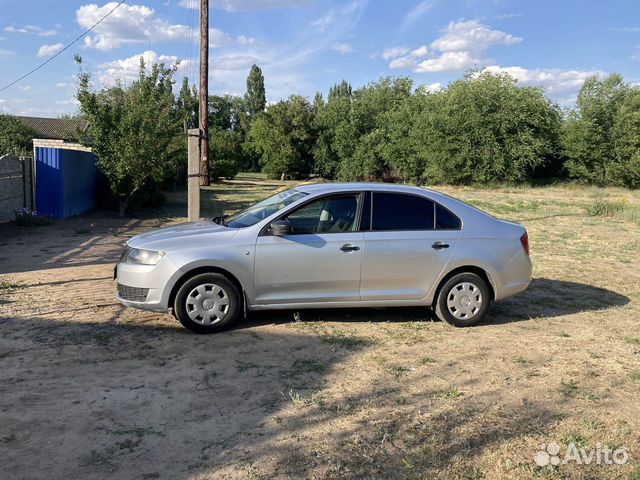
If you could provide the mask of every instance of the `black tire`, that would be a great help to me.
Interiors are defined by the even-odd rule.
[[[447,280],[441,287],[436,300],[435,309],[436,315],[443,321],[455,327],[467,327],[475,325],[483,319],[488,310],[491,298],[491,294],[486,281],[479,276],[473,273],[461,273],[455,275]],[[480,300],[480,304],[475,306],[470,304],[464,305],[466,296],[472,302]],[[463,300],[458,308],[456,304],[459,297]],[[453,304],[450,308],[448,303],[450,299]],[[459,310],[458,318],[453,315]],[[461,287],[463,283],[466,287]],[[456,291],[460,293],[456,296]]]
[[[187,280],[179,289],[175,297],[173,309],[176,317],[184,327],[195,333],[202,334],[215,333],[228,328],[238,319],[242,307],[241,295],[236,285],[224,275],[219,273],[201,273]],[[188,307],[194,316],[199,314],[195,309],[203,309],[202,300],[192,296],[195,305],[187,306],[187,300],[190,294],[199,287],[204,287],[214,285],[220,287],[222,294],[228,298],[228,305],[221,306],[225,310],[223,318],[210,320],[212,324],[204,324],[208,321],[203,315],[194,320],[187,311]],[[205,288],[207,295],[214,296],[213,289]],[[224,303],[224,296],[219,301]],[[213,297],[209,301],[214,302]],[[220,292],[217,297],[220,298]]]

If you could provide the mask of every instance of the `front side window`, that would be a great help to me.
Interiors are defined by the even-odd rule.
[[[268,217],[309,194],[294,190],[289,190],[272,196],[258,203],[239,213],[224,220],[224,225],[231,228],[243,228],[251,226]]]
[[[296,210],[285,217],[291,226],[291,234],[307,234],[338,233],[351,232],[355,230],[357,222],[358,204],[358,194],[349,194],[322,198],[312,202]]]
[[[372,230],[377,231],[406,230],[434,230],[434,202],[428,199],[419,196],[395,193],[373,192],[373,211]]]

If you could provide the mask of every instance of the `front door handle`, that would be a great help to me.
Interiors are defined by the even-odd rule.
[[[358,246],[348,244],[344,244],[340,249],[341,251],[346,252],[356,251],[360,250],[360,247]]]
[[[433,243],[431,246],[432,248],[437,250],[449,248],[449,244],[438,241],[438,242]]]

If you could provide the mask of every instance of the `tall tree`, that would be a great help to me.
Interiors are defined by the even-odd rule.
[[[126,87],[120,84],[97,91],[91,90],[89,73],[81,73],[77,95],[81,111],[88,120],[87,140],[97,158],[97,164],[107,177],[111,190],[119,201],[120,215],[124,214],[132,198],[154,182],[158,184],[175,171],[176,160],[184,161],[184,157],[178,154],[181,145],[176,140],[183,127],[176,112],[173,90],[173,77],[178,65],[169,68],[162,64],[154,64],[148,73],[142,56],[138,79]]]
[[[261,156],[260,162],[263,170],[271,178],[278,178],[285,177],[296,179],[304,178],[311,172],[313,165],[311,150],[315,139],[312,127],[312,120],[313,116],[311,107],[306,98],[294,95],[285,101],[281,101],[270,107],[253,121],[250,133],[250,141],[253,147]]]
[[[251,119],[255,118],[260,113],[264,111],[266,106],[266,94],[263,74],[260,68],[254,64],[251,68],[249,75],[248,74],[246,85],[247,89],[246,96],[248,113]]]
[[[576,178],[601,185],[609,183],[615,183],[613,179],[616,161],[613,134],[617,115],[632,90],[619,74],[612,74],[602,80],[595,76],[586,79],[578,95],[576,108],[571,112],[567,121],[564,133],[564,149],[568,158],[567,165],[570,175]]]

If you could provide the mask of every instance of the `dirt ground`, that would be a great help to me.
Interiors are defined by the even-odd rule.
[[[121,220],[106,214],[92,214],[41,227],[21,228],[5,223],[0,229],[0,479],[45,479],[405,478],[516,479],[529,478],[640,479],[640,226],[626,217],[588,215],[595,203],[613,200],[632,206],[640,204],[640,193],[587,188],[549,187],[493,190],[442,189],[499,216],[523,222],[529,230],[535,279],[526,293],[493,306],[487,319],[477,327],[457,330],[438,322],[427,309],[373,309],[282,312],[252,315],[233,330],[208,337],[188,333],[170,316],[127,310],[114,301],[113,265],[127,237],[180,220],[184,195],[172,194],[163,212],[145,212],[138,218]],[[571,444],[589,451],[598,447],[625,448],[629,458],[625,465],[567,464],[539,468],[533,460],[542,445],[557,443],[564,453]],[[214,214],[235,210],[281,187],[282,183],[244,179],[214,187],[203,193],[203,204]]]

